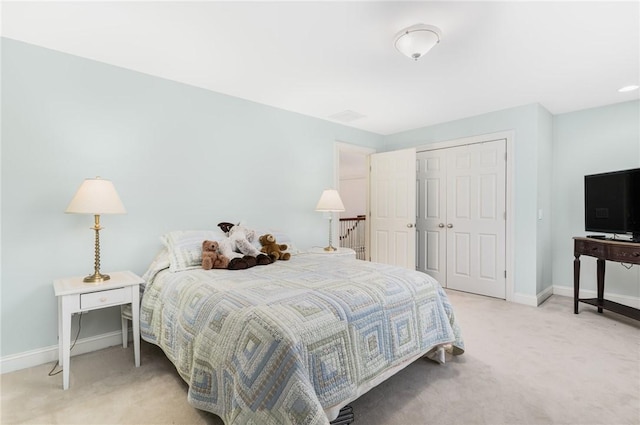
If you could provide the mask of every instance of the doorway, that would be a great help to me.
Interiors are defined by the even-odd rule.
[[[340,242],[340,246],[352,249],[356,252],[356,258],[362,260],[369,260],[369,225],[366,217],[369,199],[369,155],[375,152],[375,150],[340,142],[336,142],[335,146],[337,170],[336,185],[345,207],[345,211],[340,213],[338,232],[338,238]]]

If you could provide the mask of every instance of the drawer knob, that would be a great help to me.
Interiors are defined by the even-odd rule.
[[[105,302],[107,301],[107,297],[101,297],[100,300],[100,302]]]
[[[634,252],[633,255],[635,257],[640,257],[640,252]]]

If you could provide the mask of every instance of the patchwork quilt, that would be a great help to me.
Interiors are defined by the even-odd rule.
[[[180,375],[189,385],[188,400],[194,407],[216,413],[227,424],[327,424],[340,408],[415,359],[443,345],[451,345],[454,354],[462,354],[464,347],[460,330],[446,294],[437,282],[426,274],[392,266],[338,257],[307,254],[294,256],[289,260],[239,271],[194,269],[172,273],[162,265],[146,273],[148,279],[142,300],[140,324],[143,339],[161,347]]]

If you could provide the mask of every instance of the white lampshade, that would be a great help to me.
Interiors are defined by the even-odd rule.
[[[338,212],[345,211],[344,205],[337,190],[333,189],[328,189],[323,191],[321,197],[316,206],[316,211],[331,212]]]
[[[422,24],[416,24],[401,31],[396,35],[395,42],[395,46],[397,50],[412,59],[416,61],[432,49],[435,45],[439,43],[442,35],[440,30],[436,27]]]
[[[64,213],[92,214],[96,215],[109,214],[124,214],[126,211],[117,193],[113,184],[110,180],[101,179],[99,176],[93,179],[86,179],[79,188]]]

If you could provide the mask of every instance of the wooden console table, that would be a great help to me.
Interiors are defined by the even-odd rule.
[[[578,315],[578,303],[581,302],[592,305],[597,307],[600,314],[606,309],[640,321],[640,310],[628,306],[604,299],[605,261],[611,261],[629,264],[640,264],[640,244],[635,243],[612,240],[578,237],[574,237],[574,313]],[[597,258],[597,298],[579,298],[580,276],[580,255],[585,255]]]

